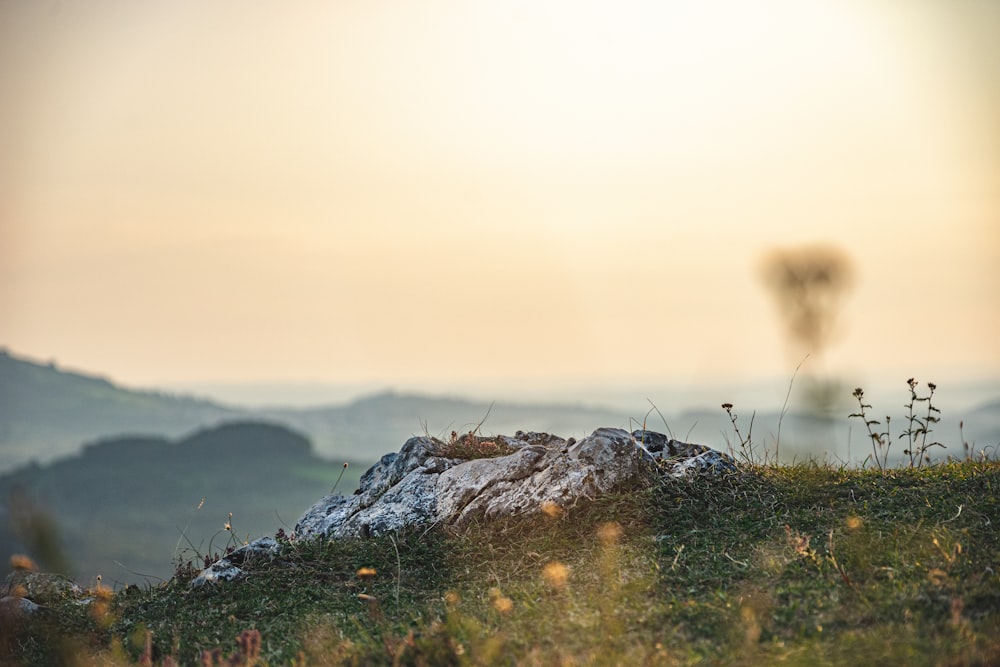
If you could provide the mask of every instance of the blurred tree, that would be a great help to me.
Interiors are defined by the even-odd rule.
[[[761,277],[765,286],[774,297],[789,340],[789,348],[795,360],[800,362],[806,354],[818,361],[836,332],[837,316],[843,300],[853,285],[853,270],[848,255],[835,247],[827,245],[811,245],[797,248],[775,250],[766,255],[761,265]],[[833,377],[824,379],[807,371],[805,382],[806,405],[809,411],[817,415],[828,416],[836,411],[843,385]]]
[[[774,250],[764,258],[761,274],[764,284],[776,299],[782,319],[792,343],[796,358],[804,354],[820,356],[835,330],[836,318],[843,298],[852,287],[853,275],[850,261],[846,254],[834,247],[825,245],[814,245],[793,249]]]

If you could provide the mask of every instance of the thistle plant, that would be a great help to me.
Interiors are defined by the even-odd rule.
[[[744,438],[737,424],[737,416],[732,412],[734,405],[728,402],[721,405],[728,415],[733,426],[734,431],[740,443],[740,455],[748,464],[754,464],[754,454],[752,442],[752,432],[755,415],[755,411],[751,417],[747,436]]]
[[[907,438],[908,446],[902,451],[909,459],[909,467],[914,468],[930,462],[929,449],[933,447],[945,447],[941,442],[927,442],[928,436],[932,431],[931,425],[939,422],[940,410],[932,405],[932,398],[937,386],[932,382],[928,382],[929,393],[925,396],[919,396],[916,389],[919,383],[910,377],[907,381],[910,394],[910,402],[904,405],[907,410],[907,428],[899,435],[900,439]],[[860,418],[865,424],[873,444],[874,460],[881,470],[885,471],[891,441],[889,416],[885,416],[885,432],[877,432],[871,427],[881,425],[878,420],[870,419],[865,411],[873,406],[864,402],[864,391],[861,387],[854,389],[853,396],[858,400],[860,411],[852,414],[848,418]],[[919,403],[927,403],[926,413],[921,417],[918,413]]]
[[[854,390],[853,395],[859,402],[860,412],[849,414],[849,418],[859,418],[863,420],[872,441],[874,461],[881,471],[885,471],[889,450],[891,446],[890,425],[891,418],[887,415],[885,419],[886,430],[882,432],[876,431],[871,427],[881,425],[880,421],[868,418],[865,410],[873,407],[869,404],[864,403],[864,390],[859,387]]]
[[[908,437],[908,448],[903,452],[910,458],[910,467],[919,467],[925,462],[929,462],[930,458],[927,452],[933,446],[944,447],[940,442],[927,443],[927,437],[931,431],[930,425],[941,421],[937,415],[941,412],[932,405],[932,398],[937,386],[932,382],[926,383],[929,390],[928,396],[921,397],[917,395],[916,388],[919,383],[910,377],[907,381],[910,393],[910,402],[904,406],[908,409],[908,427],[899,437]],[[916,403],[927,402],[927,410],[922,420],[915,412]]]

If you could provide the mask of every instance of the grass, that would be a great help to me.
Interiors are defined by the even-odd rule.
[[[730,476],[662,481],[632,492],[609,495],[564,511],[551,507],[537,515],[474,525],[460,532],[415,530],[370,540],[288,542],[280,560],[253,567],[243,583],[191,589],[186,574],[158,586],[125,588],[85,606],[67,600],[38,618],[0,625],[0,663],[15,665],[68,664],[206,664],[311,665],[664,665],[849,664],[984,665],[1000,663],[1000,462],[979,460],[908,468],[859,470],[812,463],[784,467],[748,464]]]
[[[515,449],[498,438],[476,435],[477,429],[461,434],[453,430],[448,440],[444,441],[437,438],[431,438],[434,444],[434,455],[445,458],[452,458],[466,460],[501,457],[514,453]]]

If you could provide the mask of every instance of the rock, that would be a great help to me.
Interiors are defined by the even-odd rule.
[[[386,454],[362,476],[354,495],[328,495],[307,510],[294,527],[294,538],[369,538],[413,526],[439,524],[460,527],[473,521],[536,513],[552,504],[563,507],[619,489],[629,488],[656,474],[666,477],[683,477],[698,473],[721,473],[736,470],[732,457],[701,445],[680,442],[657,432],[641,430],[630,433],[616,428],[601,428],[579,442],[549,434],[519,431],[512,437],[478,438],[470,435],[459,440],[464,447],[487,446],[504,454],[475,459],[446,457],[441,454],[454,454],[445,443],[428,437],[409,438],[398,453]],[[247,574],[241,565],[278,556],[281,547],[274,539],[263,538],[241,548],[214,563],[190,583],[194,586],[242,579]]]
[[[25,570],[14,570],[6,578],[2,592],[3,597],[27,599],[39,604],[45,605],[69,599],[80,599],[84,594],[83,589],[71,580],[59,574],[29,571]]]
[[[201,572],[191,583],[191,587],[200,587],[207,583],[214,583],[239,580],[245,577],[246,573],[240,566],[274,558],[279,553],[279,546],[275,539],[267,537],[259,539],[235,550]]]
[[[701,445],[682,443],[657,432],[602,428],[578,442],[547,434],[517,432],[514,437],[502,436],[491,439],[491,444],[500,443],[513,453],[501,456],[468,460],[437,456],[443,443],[427,437],[410,438],[398,453],[385,455],[361,477],[359,488],[353,496],[329,495],[318,502],[301,517],[294,528],[298,538],[321,536],[333,538],[378,536],[409,526],[439,524],[461,527],[472,521],[534,513],[550,502],[565,508],[583,498],[590,498],[638,483],[645,475],[654,472],[675,478],[698,472],[718,473],[736,469],[732,457]]]
[[[696,472],[706,472],[721,473],[735,471],[736,467],[731,456],[702,445],[681,442],[656,432],[645,430],[632,431],[632,436],[663,468],[664,474],[671,477],[684,477]]]
[[[5,596],[0,599],[0,619],[13,619],[25,616],[31,616],[37,614],[45,608],[24,597],[9,596]]]
[[[0,592],[0,624],[24,617],[33,616],[46,612],[64,602],[79,604],[86,603],[85,591],[70,579],[59,574],[40,572],[23,569],[16,569],[7,576]]]

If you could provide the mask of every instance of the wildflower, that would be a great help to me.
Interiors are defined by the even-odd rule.
[[[964,607],[962,599],[956,596],[952,598],[951,605],[951,625],[955,627],[962,625],[962,614]]]
[[[22,554],[12,554],[9,559],[10,570],[19,570],[33,572],[38,570],[37,566],[29,556]]]
[[[491,587],[488,592],[490,598],[493,606],[499,613],[504,614],[509,613],[513,608],[513,604],[512,600],[504,595],[499,587]]]
[[[112,597],[112,590],[102,585],[102,575],[96,576],[96,586],[92,591],[94,596],[90,604],[90,613],[93,619],[105,627],[109,627],[113,619],[109,613],[109,604]]]
[[[728,411],[732,409],[734,407],[732,403],[723,403],[721,407],[724,409]]]
[[[607,548],[616,544],[622,535],[622,530],[621,525],[616,522],[608,522],[603,524],[598,528],[597,535],[602,544]]]
[[[494,608],[501,614],[508,614],[513,608],[513,603],[511,599],[504,596],[500,596],[493,601]]]
[[[362,567],[356,573],[358,577],[363,580],[373,579],[376,576],[377,572],[375,568],[367,567]]]
[[[849,516],[846,521],[846,525],[849,530],[855,530],[861,527],[862,521],[859,517],[855,516]]]
[[[933,585],[942,586],[947,581],[948,577],[947,573],[943,570],[939,568],[930,568],[927,575],[929,580]]]
[[[251,665],[255,663],[260,654],[261,642],[261,636],[259,630],[254,629],[250,630],[243,630],[237,639],[237,643],[243,659],[243,664]]]
[[[551,561],[544,566],[542,572],[543,577],[548,584],[554,589],[559,590],[563,589],[567,586],[569,572],[567,566],[558,561]]]
[[[447,591],[444,596],[444,600],[447,605],[451,607],[457,605],[460,599],[459,595],[454,591]]]
[[[554,519],[559,517],[563,511],[559,505],[551,501],[544,501],[541,506],[541,511],[547,516]]]

